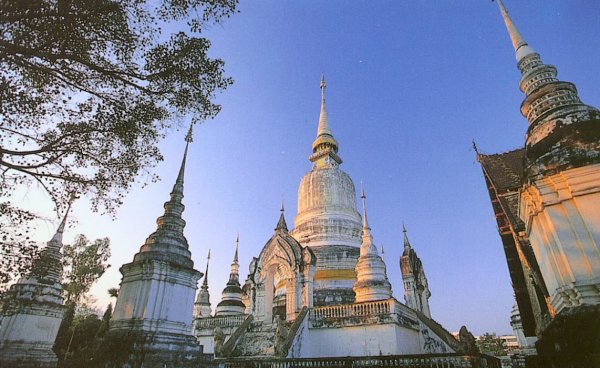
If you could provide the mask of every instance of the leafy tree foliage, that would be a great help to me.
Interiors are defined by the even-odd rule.
[[[496,356],[503,356],[507,355],[504,344],[503,340],[497,337],[495,333],[485,333],[477,339],[477,344],[481,352],[486,354],[490,354]]]
[[[102,318],[102,322],[97,332],[97,336],[100,337],[104,336],[109,329],[110,327],[110,320],[112,316],[113,309],[112,307],[112,303],[109,303],[109,304]]]
[[[54,350],[61,361],[60,367],[85,367],[90,363],[90,359],[93,358],[98,335],[101,331],[103,327],[103,321],[95,314],[84,308],[76,312],[71,318],[71,322],[68,327],[60,330],[55,343]]]
[[[110,256],[110,241],[106,238],[90,242],[85,236],[80,234],[76,238],[74,242],[63,247],[63,281],[62,286],[65,293],[65,300],[66,310],[57,335],[54,349],[60,359],[67,359],[71,362],[64,366],[79,366],[80,361],[87,359],[92,352],[95,337],[105,333],[108,328],[109,320],[112,313],[112,306],[110,304],[101,321],[83,302],[84,297],[96,280],[101,277],[109,266],[106,262]]]
[[[105,270],[109,267],[107,261],[111,254],[110,249],[110,242],[108,238],[100,239],[91,242],[83,235],[78,235],[73,244],[63,246],[63,275],[64,281],[62,286],[65,293],[65,304],[72,304],[76,305],[80,302],[83,295],[87,293],[95,281],[104,274]]]
[[[26,224],[36,217],[35,213],[11,202],[10,197],[16,189],[35,185],[45,190],[61,212],[73,194],[88,196],[95,211],[113,213],[133,184],[155,179],[150,170],[162,158],[156,144],[180,117],[189,117],[194,124],[216,115],[220,107],[211,101],[215,94],[233,83],[223,72],[224,62],[208,56],[211,41],[199,35],[203,28],[227,18],[236,11],[237,0],[0,0],[0,260],[0,282],[31,257],[35,247],[28,238],[29,233]]]
[[[117,288],[113,287],[114,288],[109,288],[107,291],[110,297],[117,299],[116,298],[118,297],[119,291],[121,289]]]
[[[0,202],[0,285],[6,286],[9,281],[21,273],[27,273],[31,271],[32,261],[40,255],[38,244],[29,238],[29,234],[31,229],[31,223],[36,217],[33,213],[17,207],[12,206],[9,202]],[[0,291],[4,288],[0,286]],[[0,190],[0,199],[1,197],[1,188]]]

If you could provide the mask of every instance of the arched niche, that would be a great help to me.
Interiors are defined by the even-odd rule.
[[[313,252],[307,247],[302,246],[284,229],[278,229],[275,234],[265,245],[259,256],[251,262],[249,275],[246,288],[251,293],[248,298],[251,306],[250,311],[255,315],[255,319],[271,323],[275,315],[280,315],[289,321],[294,319],[303,307],[312,307],[312,294],[314,274],[316,269],[316,258]]]

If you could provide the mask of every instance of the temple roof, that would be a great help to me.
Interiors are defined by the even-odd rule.
[[[518,191],[522,184],[525,173],[525,148],[515,150],[498,154],[490,155],[478,154],[478,159],[488,179],[494,187],[499,201],[513,227],[517,230],[522,228],[523,224],[518,215],[519,200]]]
[[[525,148],[515,150],[498,154],[487,155],[479,153],[477,158],[497,190],[500,191],[511,190],[520,187],[524,176],[525,164]]]

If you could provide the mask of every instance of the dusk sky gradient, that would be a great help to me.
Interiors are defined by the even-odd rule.
[[[187,162],[184,205],[185,230],[196,268],[204,272],[209,247],[212,251],[209,282],[213,312],[227,280],[238,232],[240,237],[240,279],[245,280],[249,263],[272,235],[283,199],[288,227],[292,229],[297,207],[297,192],[301,177],[312,168],[308,158],[316,133],[320,102],[319,78],[324,72],[327,84],[326,97],[329,120],[343,163],[340,168],[349,174],[358,190],[361,180],[366,190],[369,221],[376,246],[384,245],[387,270],[397,300],[404,302],[399,260],[402,250],[402,222],[406,225],[411,242],[422,261],[432,294],[430,301],[432,317],[450,331],[457,331],[464,323],[476,336],[485,332],[513,334],[508,321],[514,300],[505,258],[482,173],[470,141],[475,140],[481,153],[495,153],[522,147],[527,123],[518,111],[524,95],[518,89],[519,78],[514,53],[497,5],[487,0],[371,1],[241,1],[239,13],[205,32],[212,42],[211,55],[226,60],[226,72],[236,83],[217,97],[223,111],[214,119],[196,127]],[[600,108],[600,2],[596,0],[505,0],[506,7],[529,45],[541,55],[543,62],[557,66],[559,79],[575,83],[583,102]],[[131,260],[155,226],[177,175],[182,156],[187,125],[184,119],[161,145],[165,160],[155,168],[162,181],[133,189],[115,219],[91,213],[85,199],[77,202],[74,212],[79,221],[64,234],[66,243],[82,232],[90,238],[110,237],[112,245],[111,268],[93,288],[100,309],[110,302],[106,289],[118,286],[121,276],[117,268]],[[39,227],[38,239],[47,241],[59,221]],[[33,190],[18,199],[44,207]]]

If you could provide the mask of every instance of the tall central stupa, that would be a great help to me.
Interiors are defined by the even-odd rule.
[[[290,234],[304,246],[310,247],[317,257],[317,266],[314,282],[314,306],[354,302],[354,292],[352,288],[356,279],[355,268],[361,244],[361,218],[357,210],[355,187],[349,175],[340,169],[341,159],[338,155],[338,144],[329,125],[325,103],[325,82],[323,77],[321,83],[321,107],[318,125],[317,136],[312,145],[312,153],[308,158],[313,164],[312,170],[302,177],[298,192],[298,213],[295,219],[295,228]]]

